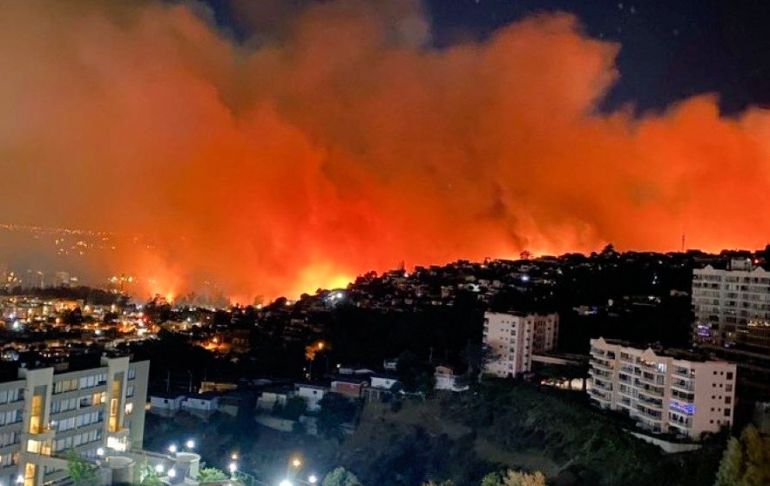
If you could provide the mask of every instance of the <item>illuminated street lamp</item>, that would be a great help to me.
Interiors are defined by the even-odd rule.
[[[105,451],[104,448],[99,447],[96,451],[97,456],[101,457],[105,455]]]
[[[297,469],[301,467],[302,463],[301,459],[299,457],[295,457],[291,459],[291,465],[293,468],[297,468]]]
[[[315,474],[311,474],[308,478],[308,482],[311,484],[316,484],[318,481],[318,479],[316,475]]]
[[[190,439],[186,441],[185,446],[187,449],[191,450],[195,448],[195,441],[192,439]]]
[[[177,444],[171,444],[168,448],[169,453],[174,454],[176,453],[178,449],[176,445]]]
[[[172,469],[169,469],[167,474],[169,478],[175,478],[176,476],[176,471],[174,468],[170,468]]]
[[[158,474],[163,474],[164,470],[164,468],[163,464],[158,463],[154,468],[155,472]]]
[[[234,475],[236,472],[238,468],[238,466],[236,462],[231,462],[228,466],[228,470],[230,471],[231,475]]]

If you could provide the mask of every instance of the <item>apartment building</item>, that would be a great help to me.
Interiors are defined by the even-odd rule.
[[[512,312],[508,313],[486,312],[484,317],[483,340],[489,352],[489,358],[484,366],[484,373],[500,377],[514,376],[531,371],[532,354],[555,350],[557,344],[559,319],[557,313],[547,314],[525,313]]]
[[[599,338],[591,340],[589,387],[590,398],[600,407],[625,413],[633,418],[641,428],[657,433],[671,433],[699,440],[703,433],[717,433],[721,428],[732,424],[735,401],[736,365],[728,362],[698,359],[693,353],[675,352],[657,352],[649,348],[645,350],[631,347],[619,342]]]
[[[697,347],[716,353],[719,357],[737,363],[740,371],[742,395],[753,399],[770,400],[770,273],[747,259],[732,259],[724,270],[708,266],[693,271],[692,292],[692,303],[694,316],[693,329],[693,344]]]
[[[692,293],[692,301],[695,318],[693,333],[694,343],[702,345],[711,345],[730,348],[736,346],[749,349],[770,351],[770,272],[753,265],[750,259],[733,259],[726,269],[717,269],[711,266],[693,270]]]
[[[52,367],[32,369],[20,368],[17,380],[0,383],[0,485],[38,486],[67,477],[65,453],[72,450],[86,457],[95,458],[104,448],[122,451],[142,447],[149,362],[130,362],[128,357],[101,358],[100,366],[88,369],[58,372]]]

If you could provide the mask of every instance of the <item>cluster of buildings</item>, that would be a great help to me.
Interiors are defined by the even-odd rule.
[[[737,363],[740,369],[742,389],[748,394],[765,399],[770,399],[770,273],[749,258],[735,258],[720,267],[710,265],[693,270],[692,301],[694,315],[693,332],[693,344],[698,348]]]
[[[600,408],[625,413],[641,428],[653,433],[698,439],[732,425],[736,400],[737,367],[735,363],[705,357],[702,353],[634,347],[627,343],[600,338],[591,340],[588,394]],[[484,343],[488,351],[484,366],[484,374],[502,378],[521,376],[531,372],[533,361],[548,362],[549,354],[556,350],[558,332],[559,314],[515,313],[486,312],[484,323]]]
[[[483,338],[488,354],[484,364],[484,373],[502,378],[517,376],[531,371],[533,359],[536,355],[554,351],[557,347],[559,318],[557,313],[542,314],[534,313],[508,313],[486,312],[484,316]]]
[[[696,439],[702,438],[704,434],[715,433],[733,424],[737,375],[737,365],[724,361],[706,359],[695,353],[681,351],[644,349],[633,347],[625,343],[600,338],[591,340],[590,397],[602,408],[621,412],[629,416],[644,429],[657,433],[666,433]]]
[[[108,457],[128,454],[142,448],[149,361],[131,362],[129,357],[111,357],[106,355],[95,359],[93,365],[69,368],[63,366],[19,367],[15,378],[0,382],[0,484],[9,485],[38,486],[55,483],[68,479],[68,451],[73,451],[92,462],[106,461]]]
[[[591,340],[590,375],[590,396],[600,407],[625,413],[643,428],[660,433],[671,433],[696,439],[733,425],[737,398],[756,402],[756,409],[762,409],[770,396],[770,273],[757,263],[759,259],[744,256],[710,263],[693,270],[691,295],[694,320],[692,326],[692,352],[634,347],[628,344],[599,338]]]
[[[240,383],[202,382],[198,391],[153,393],[149,397],[149,409],[151,413],[170,418],[183,411],[205,419],[217,412],[235,416],[242,405],[243,391],[247,390],[256,394],[255,416],[281,415],[281,411],[291,399],[299,398],[303,401],[309,414],[320,412],[322,399],[331,392],[352,399],[381,401],[388,398],[406,395],[395,369],[395,360],[383,363],[383,369],[377,371],[364,367],[338,366],[336,374],[330,375],[323,381],[311,383],[263,379],[258,379]],[[462,392],[470,389],[466,377],[457,373],[451,366],[439,365],[434,368],[434,388],[441,391]],[[278,427],[284,426],[291,432],[291,424],[278,423]],[[271,426],[275,421],[262,420],[263,425]]]
[[[601,258],[569,257],[514,261],[458,262],[449,265],[364,275],[346,289],[319,292],[294,302],[286,301],[223,312],[212,309],[156,305],[156,309],[92,305],[76,299],[48,299],[31,296],[0,296],[0,311],[6,345],[0,350],[2,360],[19,364],[17,374],[0,383],[0,484],[50,485],[66,476],[66,451],[73,450],[97,464],[111,474],[129,474],[115,464],[134,461],[142,443],[145,408],[166,417],[183,411],[206,418],[216,412],[236,415],[242,405],[240,384],[204,382],[199,389],[185,392],[147,394],[148,363],[104,355],[93,364],[72,366],[74,356],[89,349],[114,350],[121,343],[153,338],[161,330],[185,336],[189,342],[221,354],[248,354],[253,332],[276,326],[284,340],[306,342],[323,337],[324,329],[317,317],[343,304],[386,312],[412,312],[429,307],[454,305],[459,294],[474,295],[483,308],[490,309],[502,293],[516,292],[539,304],[531,308],[547,309],[562,285],[579,285],[577,275],[619,265],[617,254],[609,253]],[[752,258],[694,258],[701,264],[692,274],[693,350],[682,351],[655,345],[649,347],[603,338],[591,339],[587,393],[599,408],[627,415],[638,427],[652,433],[696,440],[734,424],[737,399],[770,397],[770,274]],[[481,372],[500,378],[530,376],[540,363],[569,363],[559,355],[560,315],[550,311],[484,312],[482,341],[486,350]],[[256,393],[255,417],[267,426],[286,427],[286,421],[268,419],[295,397],[304,400],[309,417],[318,412],[324,397],[331,392],[355,399],[378,400],[404,393],[391,360],[380,369],[339,366],[334,374],[314,383],[250,380],[249,390]],[[630,295],[619,301],[573,307],[576,315],[589,318],[597,313],[659,305],[667,290],[655,295]],[[621,257],[652,270],[651,287],[665,281],[664,266],[686,269],[685,257],[636,254]],[[434,366],[435,389],[460,392],[469,384],[450,366]],[[148,456],[164,471],[194,471],[195,457]]]
[[[159,328],[149,323],[141,310],[134,306],[125,307],[114,304],[99,305],[72,298],[44,298],[33,295],[0,296],[0,361],[24,361],[25,355],[40,356],[47,359],[57,357],[65,361],[72,356],[95,347],[114,349],[122,345],[155,337]]]
[[[23,486],[71,486],[74,480],[70,475],[73,460],[82,461],[92,472],[87,484],[95,486],[114,486],[142,483],[150,475],[162,484],[198,485],[201,457],[195,453],[193,441],[188,441],[184,450],[173,450],[163,453],[144,450],[145,415],[148,402],[149,361],[133,361],[131,357],[105,354],[92,356],[90,361],[57,362],[53,365],[41,364],[35,367],[19,366],[15,376],[0,380],[0,484]],[[227,480],[222,485],[238,486],[242,483]],[[195,403],[195,397],[188,397],[190,403]]]

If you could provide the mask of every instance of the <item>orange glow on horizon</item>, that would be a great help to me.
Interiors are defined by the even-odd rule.
[[[345,287],[363,272],[446,263],[460,259],[517,258],[524,249],[536,255],[599,251],[610,241],[619,250],[679,251],[684,234],[687,249],[764,248],[770,230],[770,112],[754,107],[732,117],[721,116],[715,95],[687,98],[662,112],[637,115],[631,106],[608,113],[597,109],[618,78],[617,55],[622,46],[588,36],[576,17],[561,13],[542,14],[500,28],[486,40],[460,42],[443,49],[430,49],[430,20],[420,0],[310,2],[258,42],[235,43],[207,17],[183,2],[70,2],[29,0],[5,4],[0,21],[0,62],[13,68],[0,77],[0,149],[6,201],[1,220],[30,221],[43,225],[88,228],[142,235],[133,247],[121,246],[83,267],[135,278],[119,283],[139,299],[158,295],[181,302],[192,292],[218,302],[227,297],[242,304],[266,302],[283,295],[293,299],[321,288]]]

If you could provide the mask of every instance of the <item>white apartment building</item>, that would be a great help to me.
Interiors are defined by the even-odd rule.
[[[727,269],[716,269],[711,266],[693,270],[692,293],[692,302],[695,319],[693,327],[693,340],[696,345],[723,347],[730,348],[736,346],[755,351],[770,351],[770,273],[762,268],[754,266],[750,259],[733,259]]]
[[[128,357],[102,358],[100,367],[77,371],[55,372],[54,368],[20,369],[17,380],[0,383],[0,485],[38,486],[65,478],[67,474],[65,454],[71,449],[83,456],[95,458],[100,448],[122,451],[132,448],[142,448],[149,365],[148,361],[130,363]]]
[[[702,433],[717,433],[721,428],[732,424],[735,399],[736,365],[728,362],[699,360],[692,356],[681,356],[630,347],[601,338],[591,340],[591,349],[589,379],[589,393],[592,400],[602,408],[623,412],[635,419],[640,427],[658,433],[672,433],[700,440]]]
[[[483,341],[491,356],[484,365],[484,373],[500,377],[514,376],[531,371],[532,354],[554,350],[557,343],[559,314],[507,313],[486,312],[484,318]]]

